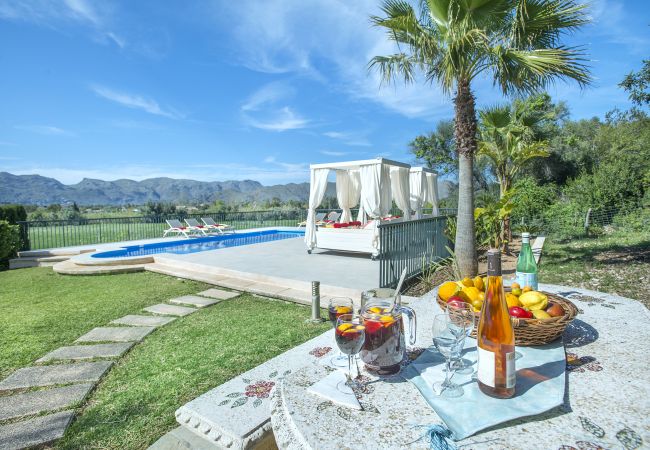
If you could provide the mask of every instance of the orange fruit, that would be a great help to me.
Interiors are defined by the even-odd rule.
[[[531,286],[525,286],[522,290],[523,293],[532,291],[533,290]]]
[[[483,278],[479,276],[476,276],[473,280],[473,285],[480,291],[485,291],[485,286],[483,282]]]
[[[451,281],[447,281],[440,286],[438,291],[438,295],[445,301],[447,301],[461,289],[455,282]]]
[[[343,332],[353,327],[353,325],[349,323],[344,323],[338,326],[338,330],[341,332]]]
[[[511,288],[514,289],[520,289],[521,287],[519,283],[518,282],[514,282],[511,284]]]

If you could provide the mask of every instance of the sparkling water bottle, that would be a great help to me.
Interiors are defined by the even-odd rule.
[[[518,258],[516,269],[516,280],[522,288],[529,286],[534,290],[538,289],[537,267],[530,244],[530,237],[529,233],[525,232],[522,235],[522,246]]]

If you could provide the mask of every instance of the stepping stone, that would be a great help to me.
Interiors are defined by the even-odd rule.
[[[64,364],[45,366],[38,366],[23,368],[16,371],[11,375],[0,383],[0,391],[68,383],[83,382],[97,382],[105,372],[109,369],[113,362],[109,361],[101,361],[97,362],[83,362],[68,364]]]
[[[213,298],[221,300],[225,300],[239,296],[242,293],[238,292],[227,291],[223,290],[214,288],[209,289],[198,293],[197,295]]]
[[[170,303],[191,305],[200,308],[210,306],[219,302],[223,300],[213,299],[208,299],[203,297],[193,296],[183,296],[169,300]]]
[[[50,443],[63,437],[64,433],[74,416],[74,411],[64,411],[61,412],[15,423],[0,426],[0,447],[4,450],[15,450],[38,445],[42,445]]]
[[[167,324],[177,319],[170,317],[158,317],[154,316],[132,315],[128,315],[121,318],[111,321],[111,323],[118,324],[134,326],[145,326],[158,327]]]
[[[47,389],[0,397],[0,420],[6,420],[29,415],[37,414],[43,412],[56,410],[71,406],[82,401],[94,386],[92,383],[83,383],[57,388]]]
[[[84,345],[62,347],[51,352],[36,361],[40,363],[55,360],[79,360],[97,358],[106,358],[119,357],[133,346],[135,342],[128,342],[124,343],[119,343]]]
[[[156,329],[153,327],[98,327],[90,331],[76,340],[75,342],[100,342],[104,341],[115,342],[119,342],[140,341]]]
[[[188,307],[164,304],[158,304],[142,309],[145,311],[155,314],[165,315],[182,316],[186,316],[198,310],[197,309]]]

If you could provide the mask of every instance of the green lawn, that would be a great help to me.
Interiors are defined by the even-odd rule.
[[[51,350],[69,344],[84,333],[97,326],[104,326],[114,319],[140,311],[144,307],[178,296],[195,293],[208,287],[204,284],[146,272],[127,274],[96,276],[68,276],[56,274],[51,268],[34,268],[0,272],[0,377],[4,378],[13,370],[28,365]]]
[[[599,291],[613,293],[642,301],[648,307],[650,303],[646,294],[648,285],[650,285],[650,236],[646,233],[618,230],[608,234],[593,238],[584,238],[561,242],[555,241],[551,235],[545,242],[540,265],[540,278],[542,282],[582,287]]]
[[[76,449],[97,448],[144,449],[175,426],[174,411],[183,404],[208,390],[328,329],[330,324],[310,325],[304,323],[311,313],[308,308],[296,304],[258,298],[246,294],[202,310],[158,329],[135,347],[113,367],[82,406],[76,419],[56,448]],[[16,368],[30,365],[34,360],[57,347],[70,344],[79,336],[95,326],[102,326],[123,315],[137,312],[143,307],[181,295],[195,293],[206,288],[203,284],[150,273],[142,273],[86,277],[56,275],[49,267],[0,272],[0,357],[1,365],[0,376],[4,377]]]

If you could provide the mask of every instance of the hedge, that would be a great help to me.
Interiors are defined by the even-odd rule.
[[[20,221],[27,221],[27,213],[25,209],[22,205],[17,205],[9,204],[7,205],[0,205],[0,220],[6,221],[10,224],[15,224]]]

